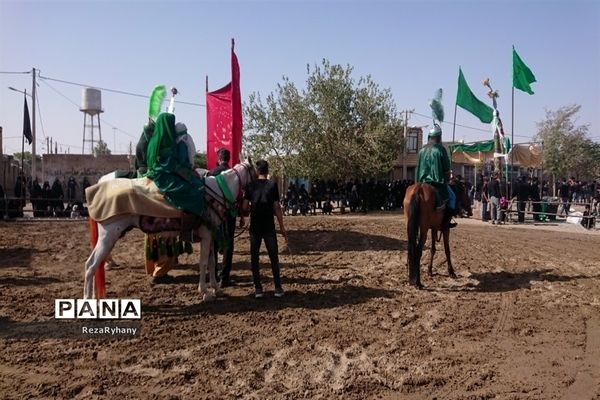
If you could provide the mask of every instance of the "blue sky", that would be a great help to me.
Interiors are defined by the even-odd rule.
[[[459,64],[471,88],[481,100],[488,101],[481,79],[489,77],[494,88],[500,91],[499,107],[507,133],[511,125],[511,48],[512,44],[537,77],[533,96],[515,91],[515,142],[524,142],[536,134],[536,123],[544,118],[545,110],[575,103],[583,105],[577,123],[590,123],[590,136],[600,142],[600,1],[398,1],[394,2],[338,1],[203,2],[195,1],[0,1],[0,71],[24,71],[39,67],[43,76],[147,95],[156,83],[179,88],[180,100],[204,104],[204,81],[208,74],[210,89],[219,88],[230,80],[230,39],[234,36],[240,65],[243,101],[253,92],[271,93],[284,74],[303,87],[306,76],[306,65],[319,63],[324,57],[335,63],[353,65],[356,78],[369,73],[382,87],[391,89],[399,110],[408,108],[429,116],[428,101],[438,87],[443,88],[447,122],[452,122]],[[44,144],[44,134],[58,141],[64,152],[81,153],[83,115],[65,96],[78,105],[82,88],[45,80],[39,84],[38,153]],[[147,114],[147,100],[103,91],[102,136],[114,152],[127,152],[131,141],[134,147]],[[10,86],[31,91],[31,75],[0,74],[0,124],[4,129],[4,149],[8,154],[21,150],[22,96],[6,88]],[[203,107],[176,105],[177,120],[185,122],[200,151],[206,149],[206,111]],[[456,122],[485,131],[457,127],[456,138],[468,141],[487,139],[489,127],[459,107]],[[430,118],[413,115],[410,122],[415,125],[430,125]],[[452,125],[444,125],[444,138],[451,139]]]

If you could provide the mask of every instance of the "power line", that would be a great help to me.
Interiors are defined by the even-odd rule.
[[[28,74],[32,72],[30,71],[16,72],[14,71],[0,71],[0,74]]]
[[[464,128],[478,131],[488,133],[489,135],[490,131],[481,128],[473,127],[456,123],[456,127],[457,126]],[[527,136],[514,134],[515,137],[530,139],[532,138],[531,136]],[[414,113],[414,114],[427,118],[431,118],[431,116],[415,112]],[[453,125],[450,121],[446,121],[441,122],[448,125]]]
[[[45,132],[41,110],[39,103],[39,92],[36,97],[37,108],[39,113],[39,117],[42,129],[43,137],[44,135],[44,141],[46,138]]]
[[[43,79],[42,82],[62,97],[79,109],[79,105],[68,97],[60,92],[47,82]],[[134,139],[138,139],[138,138],[134,136],[106,120],[107,119],[101,118],[100,120],[110,126],[117,129],[117,130]]]
[[[40,80],[49,80],[81,87],[90,87],[99,89],[103,91],[111,92],[115,93],[148,99],[149,96],[131,92],[120,90],[100,87],[98,86],[85,84],[63,80],[55,78],[45,77],[40,75]],[[188,102],[176,100],[175,103],[195,106],[200,107],[206,107],[206,105],[204,104]]]

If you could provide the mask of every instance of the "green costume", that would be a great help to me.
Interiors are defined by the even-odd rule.
[[[446,149],[440,143],[429,143],[420,150],[418,158],[418,162],[416,172],[416,181],[429,184],[436,188],[436,206],[442,206],[448,199],[447,177],[450,170],[450,160]],[[433,129],[429,136],[431,137],[441,135],[441,129],[438,134],[437,129]]]
[[[204,181],[194,174],[187,160],[178,158],[176,138],[175,119],[174,114],[162,113],[157,117],[154,133],[150,139],[147,150],[147,177],[153,180],[161,192],[165,194],[165,198],[175,207],[201,217],[204,209]]]

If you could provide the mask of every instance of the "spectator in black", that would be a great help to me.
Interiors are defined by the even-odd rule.
[[[275,182],[268,179],[268,163],[264,160],[258,160],[256,164],[258,179],[248,184],[245,191],[243,210],[250,210],[250,238],[251,266],[256,298],[262,298],[264,294],[259,271],[259,255],[261,243],[263,239],[270,259],[274,282],[276,297],[282,297],[284,293],[281,283],[278,254],[277,239],[273,215],[277,218],[281,232],[287,242],[288,238],[283,223],[283,218],[280,205],[278,188]]]
[[[594,217],[592,214],[591,209],[589,204],[586,204],[581,223],[584,228],[588,229],[592,229],[594,226]]]
[[[45,200],[43,198],[43,192],[42,188],[38,182],[37,177],[32,183],[32,187],[30,192],[32,205],[33,209],[33,213],[34,217],[40,217],[44,216],[45,208],[46,208],[45,204]]]
[[[565,178],[563,178],[561,183],[559,187],[559,197],[561,198],[562,204],[562,208],[560,213],[561,215],[563,211],[565,212],[565,216],[569,216],[570,204],[570,189]]]
[[[492,224],[500,223],[499,214],[499,201],[501,196],[500,181],[499,177],[497,172],[494,172],[488,186],[488,194],[491,206],[491,220]]]
[[[26,192],[26,187],[25,180],[24,176],[20,175],[18,175],[16,180],[14,188],[14,197],[20,200],[18,202],[21,208],[25,206]]]
[[[87,202],[85,191],[87,188],[87,187],[91,186],[91,185],[87,177],[85,177],[83,178],[82,187],[83,195],[82,197],[85,203],[86,202]]]
[[[71,176],[68,181],[67,186],[67,199],[69,203],[72,203],[76,201],[76,190],[78,186],[77,182],[73,176]]]
[[[539,182],[537,177],[534,177],[530,188],[530,196],[532,204],[533,216],[535,221],[540,221],[541,204],[540,203],[541,199],[540,195]]]
[[[225,251],[223,255],[222,267],[219,278],[221,288],[225,288],[234,284],[230,277],[234,247],[234,240],[236,219],[229,213],[227,213],[226,218],[226,238],[227,242]],[[231,169],[229,164],[230,160],[230,151],[224,148],[220,148],[217,153],[218,157],[218,164],[216,167],[209,171],[208,176],[216,176],[227,170]],[[214,245],[215,261],[215,265],[218,266],[218,247],[216,241]]]
[[[64,209],[64,194],[63,190],[62,185],[58,178],[55,178],[55,179],[52,186],[53,197],[55,200],[53,204],[53,209],[63,211]]]
[[[518,185],[517,190],[516,196],[517,200],[518,218],[518,223],[524,223],[525,217],[525,212],[526,202],[528,201],[530,193],[530,186],[527,181],[527,176],[522,176]]]
[[[43,216],[51,217],[53,214],[54,193],[48,181],[45,181],[42,188],[42,203],[45,211]]]

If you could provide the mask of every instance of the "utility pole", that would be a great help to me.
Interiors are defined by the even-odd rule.
[[[32,86],[32,104],[33,102],[32,111],[32,134],[33,138],[32,147],[32,155],[31,174],[33,180],[37,177],[36,154],[36,139],[37,141],[36,132],[36,70],[34,67],[32,70],[33,79]]]
[[[404,140],[402,160],[402,179],[405,180],[407,179],[407,167],[406,163],[407,151],[407,134],[409,114],[414,112],[414,108],[410,110],[404,110],[404,131],[403,136]]]
[[[116,153],[116,132],[117,128],[115,127],[113,127],[113,153]]]

